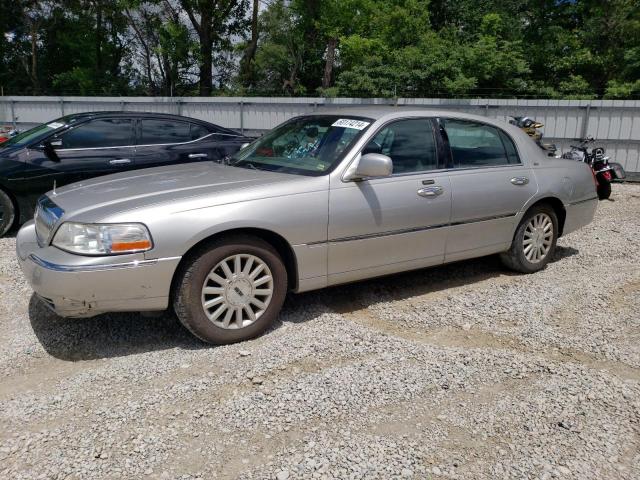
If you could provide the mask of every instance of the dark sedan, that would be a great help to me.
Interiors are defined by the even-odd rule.
[[[199,120],[175,115],[132,112],[96,112],[71,115],[43,124],[12,138],[0,146],[0,236],[4,235],[15,223],[22,224],[33,216],[33,209],[38,197],[56,187],[90,178],[117,172],[150,167],[200,161],[219,161],[231,155],[252,139],[234,131]]]

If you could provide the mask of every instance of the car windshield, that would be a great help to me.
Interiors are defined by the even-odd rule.
[[[317,115],[296,118],[278,127],[257,140],[239,152],[231,159],[230,164],[238,167],[314,176],[322,175],[331,170],[373,121],[369,118],[332,115]]]
[[[66,116],[38,126],[17,135],[0,145],[1,147],[10,146],[25,146],[29,144],[45,137],[56,130],[74,121],[76,117],[70,116]]]

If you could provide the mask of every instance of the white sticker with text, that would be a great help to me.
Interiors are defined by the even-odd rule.
[[[340,119],[332,124],[332,127],[337,127],[350,128],[359,130],[363,130],[365,128],[370,125],[370,122],[352,119]]]
[[[57,122],[54,122],[47,124],[48,127],[53,129],[57,129],[64,126],[64,123]]]

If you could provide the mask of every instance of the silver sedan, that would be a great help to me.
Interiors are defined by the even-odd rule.
[[[35,218],[21,229],[16,242],[21,268],[40,299],[62,316],[85,317],[113,311],[157,311],[173,308],[181,322],[198,338],[213,343],[231,343],[259,335],[276,319],[288,291],[298,292],[498,253],[508,268],[528,274],[543,269],[553,256],[557,238],[592,222],[597,203],[595,182],[587,164],[548,157],[520,129],[487,118],[453,112],[375,108],[306,115],[287,121],[224,162],[162,167],[94,179],[50,192],[39,200]]]

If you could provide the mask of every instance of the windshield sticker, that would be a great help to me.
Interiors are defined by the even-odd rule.
[[[47,127],[54,129],[56,129],[60,128],[64,126],[64,123],[57,122],[53,122],[48,124],[47,123]]]
[[[332,124],[332,127],[337,127],[350,128],[360,130],[362,130],[371,124],[369,122],[359,120],[349,119],[340,119]]]

